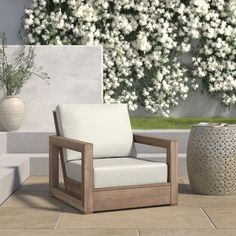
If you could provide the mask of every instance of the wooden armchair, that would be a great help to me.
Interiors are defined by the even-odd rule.
[[[54,118],[57,136],[50,136],[49,141],[49,191],[51,196],[55,197],[80,210],[85,214],[100,211],[162,205],[176,205],[178,202],[178,174],[177,176],[178,162],[177,158],[178,152],[177,140],[169,140],[143,135],[132,134],[127,107],[123,104],[103,105],[93,105],[60,105],[54,113]],[[136,158],[134,143],[138,143],[165,148],[167,151],[167,163],[160,163],[143,160]],[[59,159],[60,157],[64,181],[64,188],[59,186]],[[108,134],[101,126],[107,122],[112,124],[108,125]],[[94,131],[96,138],[89,136],[85,139],[87,128],[89,134]],[[125,136],[115,137],[120,135],[128,126],[128,131]],[[100,149],[99,145],[103,146],[107,143],[109,150]],[[67,128],[67,126],[72,118],[72,129]],[[90,113],[95,112],[94,116],[87,116],[86,112]],[[110,140],[104,137],[109,134],[112,136]],[[94,130],[98,122],[98,131]],[[79,141],[80,137],[88,142],[83,141]],[[80,128],[73,127],[76,123]],[[115,125],[116,127],[112,131],[111,127]],[[90,126],[85,126],[85,124],[90,123]],[[121,148],[121,152],[116,151]],[[118,115],[122,112],[122,116]],[[118,132],[113,134],[110,132]]]

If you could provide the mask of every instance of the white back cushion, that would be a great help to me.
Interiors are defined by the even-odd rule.
[[[123,104],[64,104],[56,106],[56,112],[59,128],[60,135],[65,137],[88,142],[93,143],[93,152],[94,158],[114,157],[129,156],[133,156],[136,154],[134,149],[133,136],[128,112],[127,105]],[[69,150],[64,151],[65,161],[80,159],[81,158],[81,154],[77,152]]]

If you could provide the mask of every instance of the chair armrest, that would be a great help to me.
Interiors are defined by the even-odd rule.
[[[178,141],[176,140],[172,140],[164,139],[153,136],[143,135],[141,135],[133,134],[134,142],[163,148],[166,148],[167,152],[167,156],[166,160],[168,165],[168,182],[170,182],[171,188],[171,204],[173,205],[177,204],[178,200]]]
[[[133,136],[135,144],[136,143],[138,143],[153,146],[164,148],[168,149],[170,146],[172,142],[177,143],[177,140],[172,140],[160,138],[154,136],[146,135],[134,134]]]
[[[83,212],[90,212],[92,208],[91,207],[93,204],[93,165],[93,144],[86,142],[76,140],[59,136],[49,136],[49,188],[51,192],[53,188],[58,188],[59,184],[59,161],[58,163],[59,155],[59,150],[62,150],[62,148],[68,149],[76,151],[81,152],[82,156],[81,160],[82,162],[82,172],[81,177],[82,175],[81,190],[81,199],[83,207]],[[61,161],[64,169],[65,167],[64,161]],[[67,177],[65,172],[64,177]]]
[[[76,151],[83,153],[85,151],[85,147],[88,146],[92,147],[92,143],[90,143],[73,139],[68,138],[54,135],[49,137],[49,141],[55,146],[56,146],[60,148],[64,148]]]

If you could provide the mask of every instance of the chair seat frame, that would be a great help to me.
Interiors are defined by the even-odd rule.
[[[159,147],[166,149],[167,156],[166,161],[168,168],[168,176],[167,183],[138,185],[132,186],[97,188],[94,187],[93,158],[93,144],[91,143],[80,141],[59,136],[59,132],[55,112],[54,117],[57,135],[49,136],[49,194],[54,197],[76,208],[85,214],[101,211],[120,209],[137,208],[142,207],[164,205],[174,205],[178,204],[178,142],[175,140],[170,140],[159,138],[155,136],[142,135],[138,134],[133,135],[134,142],[137,143]],[[69,178],[66,173],[63,155],[63,148],[73,150],[81,153],[82,171],[82,179],[81,183]],[[59,159],[61,164],[64,182],[64,187],[59,187]]]

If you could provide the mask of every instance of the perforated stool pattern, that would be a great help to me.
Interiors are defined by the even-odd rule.
[[[213,127],[193,126],[190,133],[187,150],[187,164],[188,174],[191,186],[192,191],[203,194],[212,195],[227,195],[236,193],[236,126],[228,127]]]

